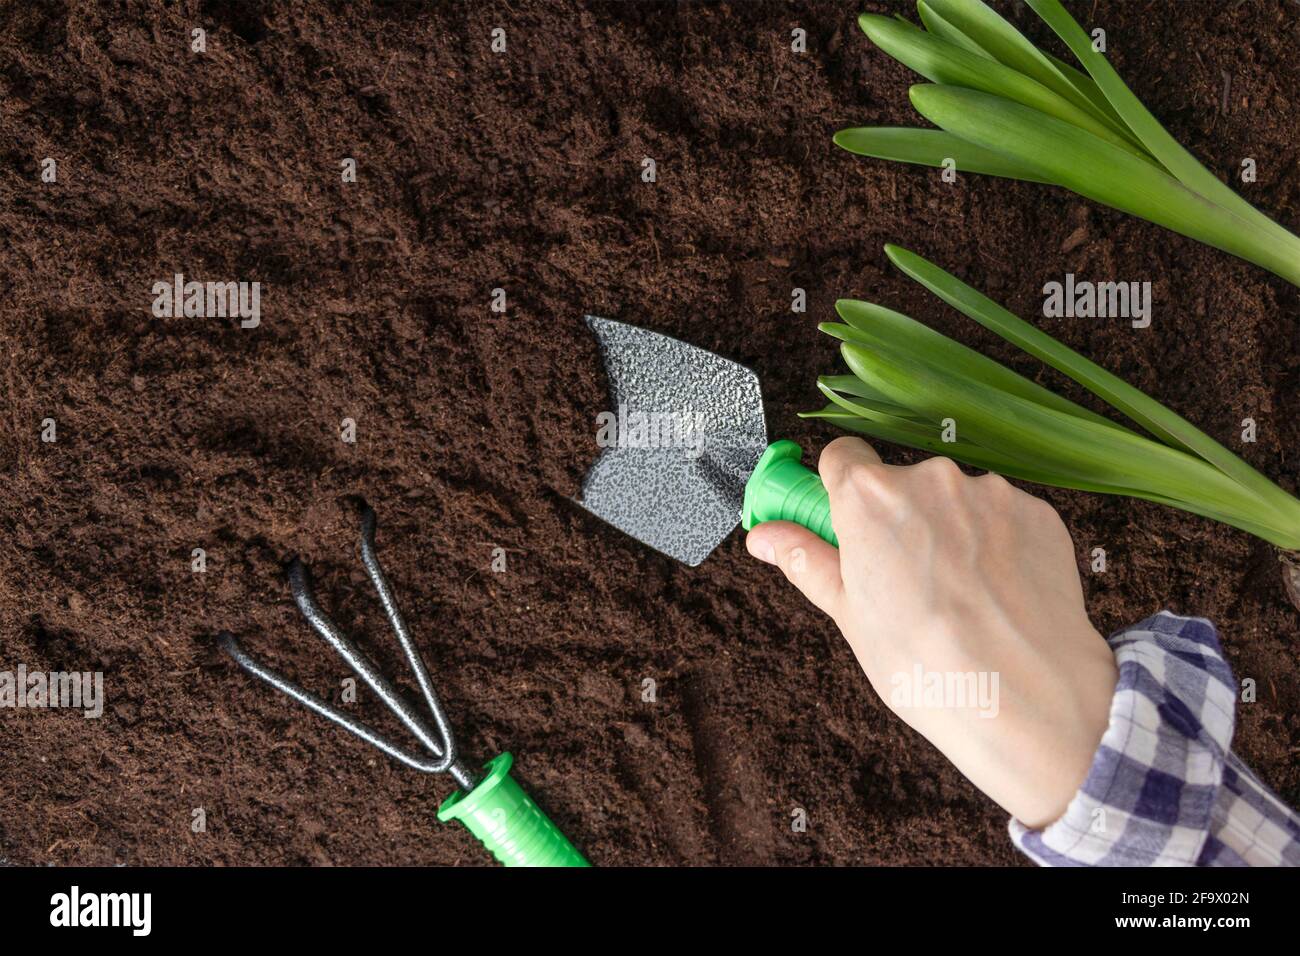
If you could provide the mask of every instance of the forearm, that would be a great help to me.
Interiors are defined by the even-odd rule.
[[[1061,819],[1040,831],[1011,820],[1012,841],[1029,856],[1043,865],[1300,865],[1300,818],[1255,778],[1231,751],[1237,686],[1223,657],[1215,629],[1208,621],[1162,613],[1110,637],[1120,675],[1112,702],[1109,723],[1086,779]]]

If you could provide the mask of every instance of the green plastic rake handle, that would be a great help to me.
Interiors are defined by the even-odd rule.
[[[589,867],[588,862],[508,773],[514,760],[509,752],[504,752],[484,765],[488,774],[469,792],[455,791],[438,807],[437,816],[440,821],[459,820],[492,854],[502,865],[509,867]]]
[[[742,525],[748,532],[754,525],[768,521],[781,520],[794,522],[812,531],[833,546],[838,547],[838,540],[832,527],[828,495],[818,475],[801,464],[802,450],[798,444],[787,440],[781,440],[768,445],[746,485],[743,502]]]

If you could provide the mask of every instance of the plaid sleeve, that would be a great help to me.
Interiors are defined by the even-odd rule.
[[[1251,773],[1230,750],[1237,688],[1211,622],[1163,612],[1108,638],[1120,670],[1108,726],[1083,785],[1060,820],[1041,830],[1031,830],[1013,818],[1009,826],[1014,844],[1042,866],[1300,865],[1300,819]]]

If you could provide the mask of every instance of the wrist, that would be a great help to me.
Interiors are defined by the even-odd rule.
[[[1060,682],[1040,680],[1039,707],[1033,708],[1017,735],[1022,743],[1007,750],[1016,762],[1013,803],[1004,807],[1028,827],[1043,828],[1063,816],[1072,799],[1084,785],[1110,722],[1110,713],[1118,680],[1118,670],[1111,650],[1089,624],[1088,652],[1071,656],[1061,673]]]

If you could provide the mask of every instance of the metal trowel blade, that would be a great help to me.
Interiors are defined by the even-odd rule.
[[[648,546],[691,566],[698,566],[740,521],[745,485],[766,446],[767,433],[759,381],[755,373],[742,365],[673,338],[617,321],[586,315],[586,321],[597,340],[610,382],[610,408],[598,418],[601,452],[584,479],[579,505]]]

